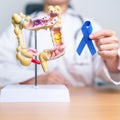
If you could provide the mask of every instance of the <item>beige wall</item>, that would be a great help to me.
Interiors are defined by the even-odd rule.
[[[120,2],[119,0],[72,0],[72,4],[74,5],[76,10],[77,10],[85,16],[92,17],[102,25],[102,27],[115,30],[117,33],[120,39],[120,13],[119,15],[120,7]],[[79,2],[81,1],[81,3]]]

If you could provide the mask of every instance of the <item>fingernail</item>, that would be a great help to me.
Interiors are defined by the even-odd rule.
[[[89,38],[93,39],[94,37],[94,35],[92,34],[90,34]]]

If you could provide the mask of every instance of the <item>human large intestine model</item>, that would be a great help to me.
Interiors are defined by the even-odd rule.
[[[18,14],[14,13],[12,16],[12,23],[14,26],[14,32],[16,35],[18,41],[18,45],[16,49],[16,57],[20,62],[21,64],[25,66],[29,66],[32,62],[36,64],[41,64],[42,67],[44,72],[47,72],[48,70],[48,66],[47,62],[50,60],[56,59],[57,58],[63,55],[64,55],[64,48],[65,50],[64,44],[62,40],[62,36],[61,29],[62,29],[61,24],[61,10],[59,6],[49,6],[48,8],[48,12],[47,16],[45,16],[41,18],[32,18],[23,14],[24,13],[20,13]],[[43,50],[43,52],[40,52],[35,49],[27,49],[24,43],[24,35],[22,31],[24,29],[26,29],[36,31],[43,29],[48,29],[46,28],[50,29],[50,33],[52,38],[53,46],[54,46],[53,48],[48,50],[48,49]],[[35,56],[39,57],[37,58],[39,59],[35,59]]]

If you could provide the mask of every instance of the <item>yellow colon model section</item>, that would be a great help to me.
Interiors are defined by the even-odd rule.
[[[16,57],[20,62],[22,65],[27,66],[31,64],[31,60],[33,57],[33,55],[29,52],[27,50],[24,44],[24,36],[22,32],[22,29],[25,28],[26,28],[27,24],[28,20],[29,22],[29,17],[27,17],[23,14],[22,13],[18,14],[13,14],[12,18],[12,22],[14,26],[14,33],[16,34],[18,42],[18,45],[16,49]]]

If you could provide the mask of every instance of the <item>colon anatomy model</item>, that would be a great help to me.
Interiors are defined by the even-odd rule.
[[[12,16],[12,22],[14,26],[14,33],[16,34],[18,42],[18,45],[16,49],[16,57],[20,62],[22,65],[27,66],[31,64],[32,62],[36,64],[41,64],[42,67],[44,72],[47,72],[48,70],[48,66],[47,62],[50,60],[56,59],[57,58],[63,55],[64,55],[64,48],[65,50],[64,44],[62,40],[61,27],[61,10],[59,6],[54,6],[56,7],[50,6],[48,8],[48,12],[47,16],[40,18],[36,18],[32,19],[31,17],[27,16],[22,13],[18,14],[14,13]],[[50,33],[51,33],[52,40],[54,47],[51,49],[46,49],[42,52],[40,53],[35,49],[27,49],[24,43],[24,35],[22,31],[24,29],[26,29],[36,31],[43,29],[48,29],[46,28],[50,29]],[[35,56],[38,56],[38,59],[35,59]]]

